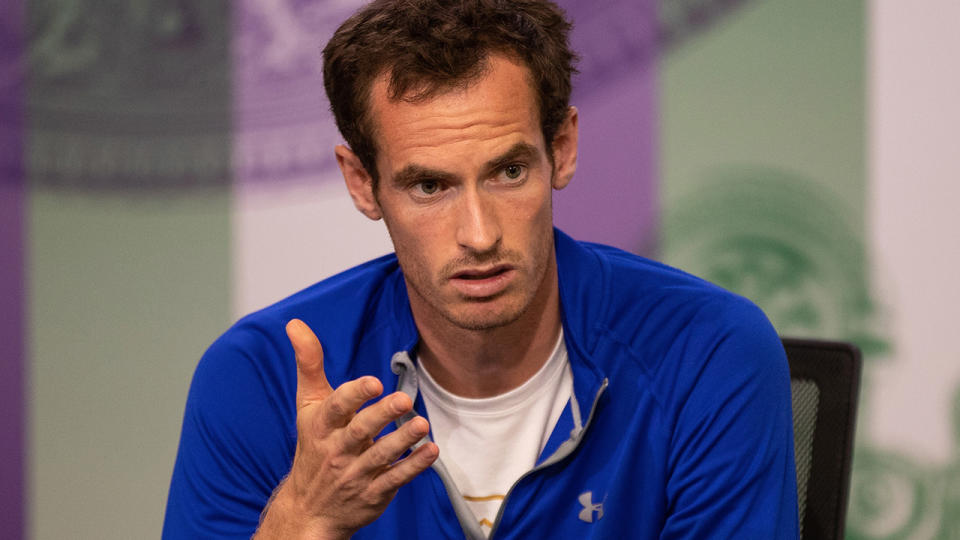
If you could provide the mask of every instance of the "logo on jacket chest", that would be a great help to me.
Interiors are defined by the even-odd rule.
[[[593,496],[592,491],[587,491],[580,494],[578,500],[582,508],[577,517],[582,521],[589,523],[602,519],[603,515],[603,501],[596,503],[593,502]]]

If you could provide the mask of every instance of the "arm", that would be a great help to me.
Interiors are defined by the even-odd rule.
[[[410,410],[410,399],[404,394],[391,395],[357,412],[362,403],[381,394],[383,385],[372,376],[345,383],[334,391],[324,376],[322,350],[315,336],[302,322],[292,321],[287,330],[297,359],[295,408],[291,399],[294,374],[278,362],[255,361],[257,357],[281,354],[279,340],[275,347],[256,333],[233,334],[233,338],[215,343],[198,366],[188,398],[180,444],[169,495],[163,538],[249,538],[259,527],[258,538],[324,538],[345,536],[379,516],[399,487],[432,463],[437,453],[435,444],[424,444],[404,460],[393,462],[427,431],[425,419],[416,419],[373,443],[373,439],[387,423]]]
[[[789,370],[779,338],[762,313],[751,305],[746,310],[738,309],[732,318],[735,322],[718,334],[714,334],[692,353],[704,359],[677,418],[674,430],[667,491],[671,512],[663,528],[662,539],[696,538],[797,539],[797,512]]]

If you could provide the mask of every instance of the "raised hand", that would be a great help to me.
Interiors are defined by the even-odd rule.
[[[382,382],[370,375],[346,382],[334,390],[324,374],[322,345],[306,324],[294,318],[285,329],[294,349],[298,371],[296,403],[298,440],[291,471],[274,493],[255,538],[347,538],[358,529],[379,517],[399,488],[430,466],[438,457],[438,447],[432,442],[421,445],[400,461],[400,456],[426,435],[429,428],[426,418],[415,417],[394,432],[373,441],[385,426],[411,411],[413,404],[406,394],[396,392],[357,412],[364,403],[383,394]]]

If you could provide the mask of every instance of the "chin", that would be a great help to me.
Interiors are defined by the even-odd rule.
[[[448,312],[445,316],[449,322],[465,330],[480,331],[493,330],[507,326],[521,318],[525,310],[522,306],[507,306],[499,309],[493,308],[486,308],[479,306],[472,306],[452,313]]]

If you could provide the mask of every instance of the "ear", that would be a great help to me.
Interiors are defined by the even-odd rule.
[[[565,188],[573,178],[576,169],[577,161],[578,131],[578,112],[576,107],[571,106],[554,137],[551,149],[553,153],[554,163],[554,171],[552,183],[553,188],[559,190]]]
[[[344,145],[336,145],[335,150],[336,158],[349,192],[356,208],[367,217],[376,221],[382,217],[382,213],[373,191],[373,180],[356,155]]]

